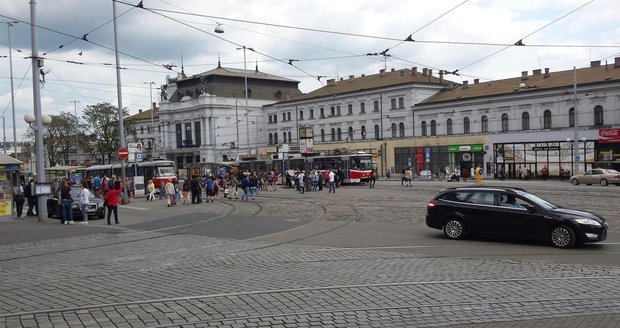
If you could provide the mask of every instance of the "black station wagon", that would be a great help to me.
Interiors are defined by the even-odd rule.
[[[520,188],[480,186],[450,188],[440,191],[438,195],[427,204],[426,223],[429,227],[442,230],[446,237],[453,239],[461,239],[468,235],[483,235],[549,242],[555,247],[569,248],[577,244],[606,240],[608,225],[603,217],[589,212],[562,208]]]

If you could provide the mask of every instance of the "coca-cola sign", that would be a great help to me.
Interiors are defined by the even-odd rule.
[[[602,143],[611,143],[620,142],[620,129],[616,128],[617,129],[599,129],[599,142]]]

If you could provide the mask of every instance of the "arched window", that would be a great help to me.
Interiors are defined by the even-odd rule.
[[[546,129],[551,129],[552,125],[552,118],[551,111],[549,110],[545,110],[543,116],[543,128]]]
[[[290,131],[289,130],[288,135],[289,142],[292,142],[292,139],[291,135],[292,135]]]
[[[463,124],[464,128],[463,133],[468,134],[470,133],[470,121],[468,117],[465,117],[463,121]]]
[[[486,115],[483,115],[481,119],[481,132],[486,133],[488,132],[488,119]]]
[[[529,113],[527,112],[523,112],[522,115],[522,130],[529,130],[530,128],[530,120]]]
[[[392,123],[391,128],[391,130],[392,138],[396,138],[397,134],[397,128],[396,123]]]
[[[575,110],[574,108],[570,108],[569,111],[569,127],[575,127]]]
[[[278,144],[278,133],[274,133],[274,144]]]
[[[453,124],[452,119],[448,119],[446,123],[447,132],[446,130],[447,135],[452,135],[453,133]]]
[[[321,136],[321,141],[324,142],[325,142],[325,130],[323,129],[322,128],[320,132]]]
[[[505,132],[509,131],[509,119],[508,114],[504,113],[501,118],[501,124],[502,132]]]
[[[431,136],[436,136],[437,125],[435,120],[432,120],[430,124],[431,124],[431,128],[430,126],[431,132]]]
[[[336,137],[335,128],[332,128],[331,131],[331,141],[335,141],[336,139]]]
[[[377,139],[381,138],[380,132],[380,128],[379,125],[375,125],[374,127],[374,131],[375,139]]]
[[[402,137],[400,138],[405,137],[405,128],[404,123],[400,123],[399,126],[399,136]]]
[[[268,142],[270,145],[273,144],[273,134],[271,133],[269,133],[269,140]]]
[[[283,143],[286,144],[287,142],[287,133],[285,132],[283,132]]]
[[[337,140],[340,141],[342,140],[342,132],[341,128],[338,128],[337,131]]]
[[[364,141],[366,138],[366,130],[365,126],[361,126],[361,137]]]
[[[604,125],[604,114],[603,107],[599,105],[597,105],[594,109],[594,124],[595,126],[599,126]]]
[[[353,127],[349,127],[348,130],[348,138],[351,142],[353,139],[354,135],[354,131]]]
[[[427,136],[427,125],[426,121],[423,121],[421,125],[422,132],[422,136]]]

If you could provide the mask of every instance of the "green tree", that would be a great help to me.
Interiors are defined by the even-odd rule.
[[[118,108],[106,102],[94,105],[90,105],[86,107],[83,113],[86,124],[86,132],[90,134],[94,140],[94,147],[100,158],[102,163],[111,163],[112,159],[115,158],[116,151],[120,148],[119,121]],[[132,130],[130,122],[124,121],[125,134]],[[123,118],[130,116],[126,107],[123,111]]]

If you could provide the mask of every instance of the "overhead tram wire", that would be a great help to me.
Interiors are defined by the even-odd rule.
[[[523,37],[513,44],[509,45],[482,58],[474,62],[459,69],[461,71],[464,69],[474,65],[491,57],[511,47],[516,46],[527,46],[521,41],[546,28],[564,18],[572,14],[590,4],[596,0],[590,0],[590,1],[565,14],[536,30],[530,33]]]

